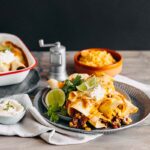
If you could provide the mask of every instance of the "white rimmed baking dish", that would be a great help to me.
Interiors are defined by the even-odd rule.
[[[21,48],[22,48],[23,51],[26,56],[28,63],[28,67],[24,69],[15,71],[11,71],[2,73],[0,73],[0,86],[9,85],[20,83],[25,79],[31,69],[35,67],[37,63],[35,58],[33,56],[29,50],[19,37],[16,36],[12,34],[4,33],[0,33],[0,43],[4,41],[10,41],[12,42]]]

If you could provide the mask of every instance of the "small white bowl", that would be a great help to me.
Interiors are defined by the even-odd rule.
[[[16,114],[18,115],[12,116],[1,116],[0,114],[0,124],[10,125],[15,124],[21,120],[24,116],[26,111],[24,110],[23,112]]]
[[[0,102],[10,99],[16,100],[17,101],[24,107],[24,111],[20,113],[16,114],[18,115],[10,116],[4,116],[0,115],[0,124],[10,125],[15,124],[21,120],[24,116],[28,108],[32,106],[32,104],[30,99],[28,95],[26,94],[18,94],[20,95],[16,95],[5,98],[0,99]]]
[[[29,50],[19,37],[16,36],[11,34],[5,33],[0,33],[0,43],[6,41],[10,41],[12,42],[21,48],[22,48],[23,51],[26,56],[29,66],[27,68],[15,71],[11,71],[2,73],[0,73],[0,86],[9,85],[20,83],[25,79],[31,69],[35,67],[37,63],[35,58],[33,56]]]

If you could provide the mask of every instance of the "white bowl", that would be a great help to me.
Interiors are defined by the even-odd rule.
[[[5,33],[0,33],[0,43],[6,41],[11,41],[15,44],[21,48],[22,48],[23,51],[26,56],[28,63],[29,64],[27,68],[21,70],[5,72],[4,73],[0,73],[0,86],[9,85],[20,83],[25,79],[31,69],[35,67],[37,63],[35,58],[33,56],[29,50],[19,37],[16,36],[11,34]]]
[[[15,124],[21,120],[24,116],[26,111],[24,109],[24,111],[14,116],[0,116],[0,124],[9,125]]]
[[[18,115],[8,116],[4,116],[0,115],[0,124],[4,124],[8,125],[15,124],[21,120],[24,116],[27,110],[31,107],[32,107],[32,103],[28,95],[26,94],[17,94],[19,95],[8,96],[10,97],[0,99],[0,102],[4,101],[8,99],[13,99],[17,101],[24,107],[24,111],[17,114]]]

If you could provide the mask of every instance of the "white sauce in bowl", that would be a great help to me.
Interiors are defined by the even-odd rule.
[[[4,101],[0,103],[0,116],[11,116],[16,115],[23,112],[24,111],[24,107],[17,101],[12,99],[7,99],[9,100],[4,100]]]

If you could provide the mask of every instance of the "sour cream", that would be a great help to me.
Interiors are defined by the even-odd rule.
[[[24,107],[17,101],[15,100],[9,99],[7,100],[6,100],[1,103],[0,104],[0,116],[9,116],[18,115],[16,114],[20,113],[24,111]]]
[[[4,52],[0,52],[0,62],[2,63],[9,64],[15,60],[16,59],[13,53],[9,50],[5,50]]]
[[[103,98],[104,98],[106,92],[104,88],[103,89],[101,85],[99,85],[93,89],[89,92],[89,94],[91,98],[95,98],[96,101],[101,100]]]

